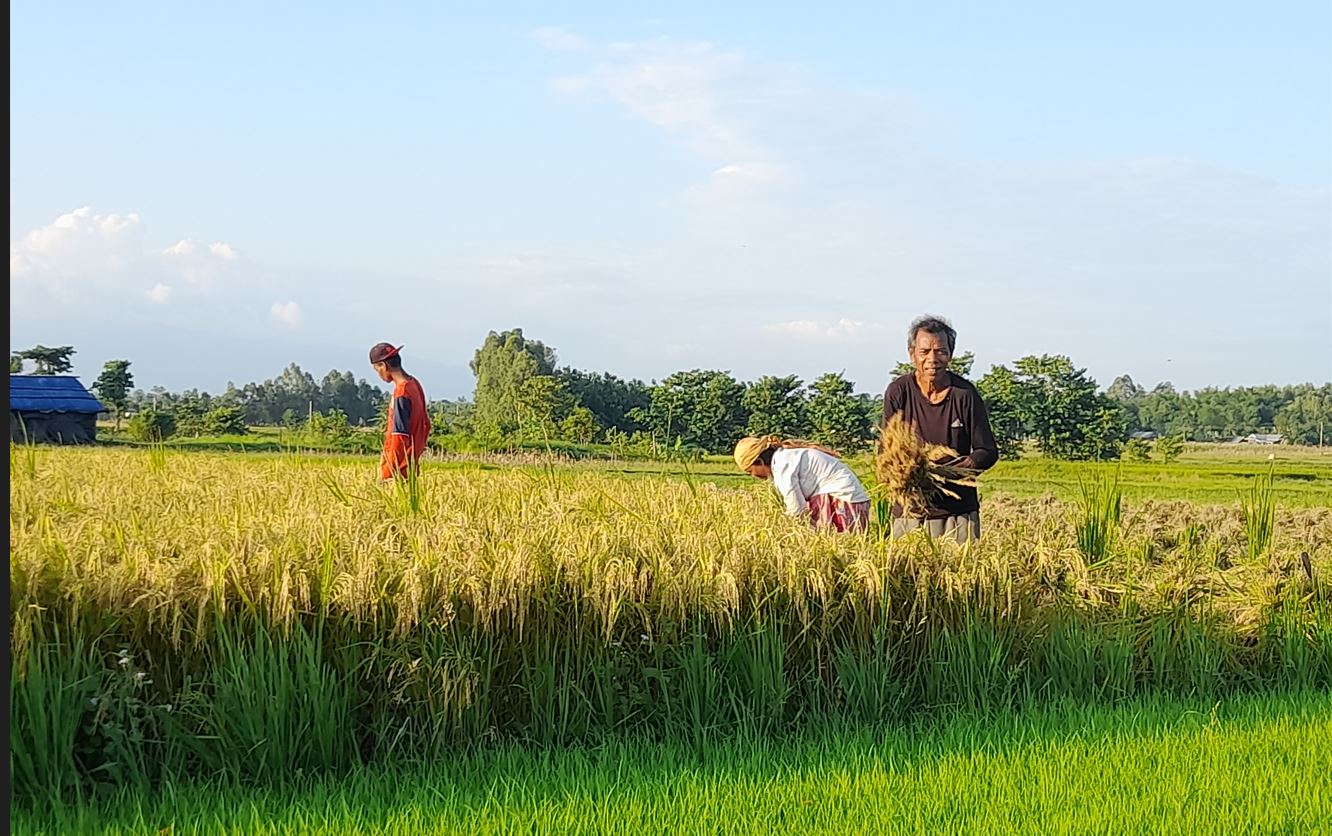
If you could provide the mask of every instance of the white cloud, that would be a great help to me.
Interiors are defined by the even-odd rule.
[[[142,288],[146,279],[169,289],[163,293],[154,287],[148,298],[160,303],[170,291],[170,280],[181,280],[195,290],[205,290],[240,258],[234,247],[219,241],[206,246],[191,238],[183,238],[168,246],[147,247],[145,226],[139,214],[98,214],[86,206],[60,216],[47,225],[32,230],[17,241],[11,241],[11,277],[25,284],[25,292],[49,293],[65,301],[80,298],[96,303],[95,291],[120,292]]]
[[[640,42],[605,45],[588,44],[585,51],[592,63],[586,71],[554,79],[555,90],[569,96],[602,96],[625,107],[632,115],[682,137],[690,149],[709,165],[710,172],[681,191],[688,221],[731,238],[743,222],[771,229],[780,224],[800,223],[791,214],[820,215],[805,192],[811,187],[852,194],[861,177],[900,157],[910,141],[919,110],[913,98],[896,92],[847,90],[815,83],[806,71],[786,65],[756,60],[743,52],[704,42],[687,42],[664,37]]]
[[[300,324],[302,319],[300,306],[295,301],[289,301],[285,303],[274,302],[270,310],[270,314],[273,320],[287,326],[296,326]]]
[[[642,43],[613,45],[600,51],[607,60],[585,74],[555,79],[555,89],[568,94],[599,92],[626,106],[635,115],[651,123],[685,133],[694,149],[706,155],[726,159],[752,160],[765,158],[766,150],[750,135],[743,92],[732,88],[748,71],[748,64],[740,52],[724,52],[707,43],[682,43],[665,38]]]
[[[159,282],[150,290],[147,293],[148,298],[155,303],[162,304],[168,301],[172,292],[172,288],[165,284]]]
[[[229,269],[230,264],[238,260],[238,253],[230,245],[220,242],[205,245],[193,239],[186,238],[162,250],[161,255],[165,269],[171,275],[196,288],[208,288]]]
[[[192,239],[182,239],[176,243],[162,250],[162,255],[172,257],[193,255],[197,250],[197,245]]]
[[[140,218],[136,213],[99,215],[85,206],[59,216],[50,224],[30,231],[18,241],[11,241],[11,278],[57,281],[106,270],[121,271],[142,257],[143,226]]]
[[[209,250],[210,254],[220,259],[227,261],[235,261],[239,256],[236,250],[227,244],[219,242],[216,242],[209,245]]]
[[[884,326],[877,323],[842,318],[834,321],[820,320],[797,320],[760,326],[760,332],[773,335],[794,337],[810,340],[834,342],[851,341],[876,336],[884,330]]]

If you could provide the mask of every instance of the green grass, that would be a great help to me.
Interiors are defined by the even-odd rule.
[[[1274,497],[1282,507],[1332,507],[1332,448],[1206,444],[1187,444],[1183,455],[1176,462],[1117,463],[1124,499],[1176,499],[1205,504],[1233,504],[1237,491],[1247,493],[1254,480],[1272,468]],[[559,468],[621,475],[630,478],[675,476],[723,485],[752,484],[754,479],[737,471],[730,456],[710,455],[689,463],[613,458],[608,445],[575,445],[561,443],[555,453],[580,457],[560,464]],[[1089,462],[1068,462],[1031,456],[1000,462],[981,477],[982,493],[1024,496],[1052,495],[1063,500],[1076,500],[1080,494],[1080,478],[1102,465]],[[358,459],[374,459],[373,452],[352,453],[346,445],[321,444],[281,427],[255,427],[249,435],[170,439],[167,446],[177,450],[255,454],[329,454]],[[873,482],[872,461],[866,453],[848,460],[867,485]],[[493,467],[518,467],[506,455],[477,452],[475,457]],[[101,437],[108,445],[137,445],[125,436],[103,430]],[[532,457],[545,452],[541,445],[527,444],[521,455]],[[378,443],[378,435],[362,433],[358,440],[371,447]],[[468,462],[430,462],[429,467],[464,467]]]
[[[1107,468],[1115,468],[1123,498],[1132,501],[1145,499],[1182,500],[1209,505],[1235,505],[1237,492],[1247,493],[1254,482],[1272,470],[1272,495],[1279,507],[1332,507],[1332,455],[1321,455],[1312,448],[1288,448],[1273,461],[1241,449],[1230,459],[1221,458],[1221,452],[1206,448],[1170,464],[1117,462],[1110,464],[1091,462],[1070,462],[1036,457],[1001,461],[979,478],[982,496],[1003,494],[1026,497],[1050,496],[1073,502],[1081,497],[1081,482]],[[758,485],[752,477],[737,471],[730,457],[708,456],[701,462],[686,464],[639,461],[583,461],[561,466],[576,471],[591,471],[621,475],[630,478],[673,476],[729,486]],[[868,456],[860,455],[847,460],[867,486],[874,483],[872,463]]]
[[[1325,758],[1332,747],[1332,695],[1307,692],[1282,696],[1248,697],[1215,704],[1140,700],[1113,709],[1062,703],[1011,714],[969,715],[888,728],[826,728],[779,741],[749,737],[693,746],[624,741],[593,749],[536,751],[511,746],[409,768],[362,770],[337,779],[290,779],[260,788],[216,781],[172,786],[150,794],[130,790],[100,804],[15,809],[14,833],[209,833],[298,834],[364,832],[399,834],[531,832],[536,833],[960,832],[971,833],[1315,833],[1332,828],[1332,777]]]
[[[1269,461],[1265,458],[1238,458],[1230,460],[1200,457],[1180,460],[1171,464],[1122,462],[1112,465],[1119,470],[1119,482],[1124,498],[1129,500],[1152,499],[1185,500],[1201,504],[1234,505],[1237,492],[1247,493],[1254,482],[1271,470],[1273,497],[1278,505],[1285,507],[1332,507],[1332,457],[1309,457]],[[980,478],[983,494],[1003,493],[1021,496],[1038,496],[1049,494],[1061,499],[1074,500],[1080,495],[1079,481],[1091,470],[1108,466],[1085,462],[1067,462],[1037,458],[1000,462]]]

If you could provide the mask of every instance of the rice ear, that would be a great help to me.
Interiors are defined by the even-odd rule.
[[[891,417],[882,429],[876,446],[875,471],[877,479],[885,494],[914,514],[922,513],[932,499],[941,494],[955,499],[959,497],[952,486],[975,486],[977,471],[940,463],[958,458],[958,453],[949,447],[924,442],[899,413]]]

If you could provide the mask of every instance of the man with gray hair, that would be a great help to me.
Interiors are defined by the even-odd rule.
[[[948,463],[979,472],[988,469],[998,460],[998,450],[984,403],[973,384],[947,369],[955,353],[956,332],[946,320],[936,316],[921,316],[911,323],[907,341],[908,357],[915,370],[892,381],[885,391],[882,417],[885,425],[892,416],[900,414],[923,441],[952,448],[960,455]],[[921,517],[907,517],[899,503],[893,507],[893,536],[899,536],[924,526],[932,538],[951,537],[962,543],[980,537],[979,496],[975,487],[951,485],[956,498],[941,494],[932,499]]]

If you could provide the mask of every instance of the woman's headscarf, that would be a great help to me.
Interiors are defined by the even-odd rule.
[[[825,446],[812,442],[796,439],[784,440],[775,435],[768,435],[760,438],[754,437],[744,437],[737,444],[734,451],[734,459],[741,470],[747,470],[765,451],[776,448],[785,449],[806,448],[815,449],[835,457],[840,458],[837,452]]]

